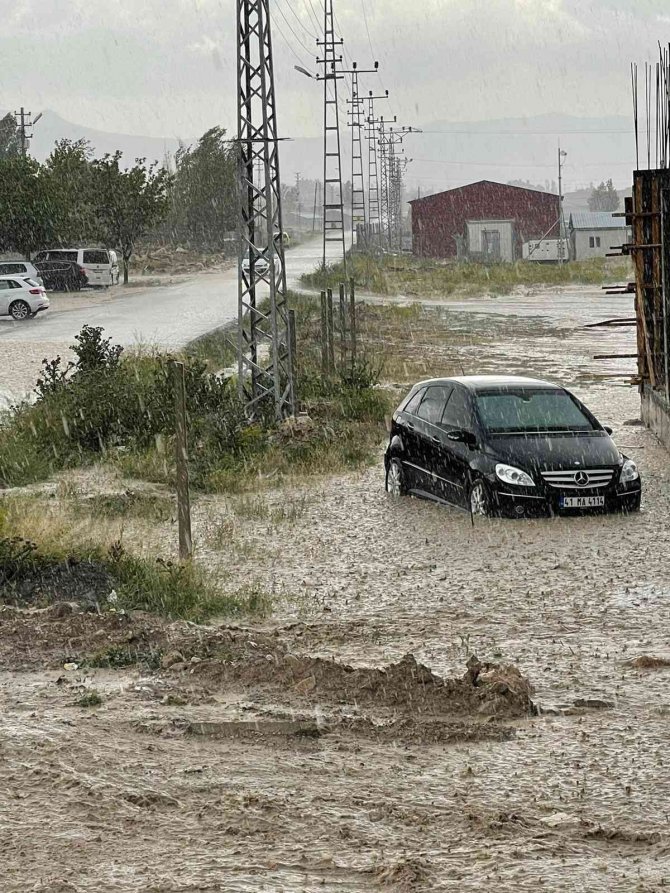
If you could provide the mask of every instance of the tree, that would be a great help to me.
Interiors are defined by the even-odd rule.
[[[169,172],[155,164],[146,166],[146,159],[137,159],[133,168],[123,169],[120,164],[122,153],[118,151],[113,155],[106,155],[101,159],[93,161],[93,187],[97,200],[97,213],[101,232],[108,244],[119,248],[122,254],[124,273],[124,284],[128,283],[128,265],[137,241],[161,221],[166,216],[169,206],[169,190],[172,178]]]
[[[180,147],[174,158],[175,172],[171,201],[170,227],[174,238],[208,249],[219,249],[223,247],[225,233],[235,229],[237,225],[237,154],[235,144],[225,140],[226,131],[218,126],[207,131],[200,139],[195,147]]]
[[[51,193],[49,181],[40,165],[33,158],[19,156],[0,159],[0,251],[16,250],[29,259],[32,252],[50,243],[56,238],[59,216],[58,209]]]
[[[602,182],[597,186],[592,188],[591,194],[588,200],[588,206],[590,211],[608,211],[612,212],[618,210],[620,203],[620,198],[616,190],[613,185],[612,178]]]
[[[47,179],[57,219],[57,243],[62,246],[89,242],[98,240],[100,236],[99,229],[100,224],[94,185],[94,171],[91,146],[86,140],[71,141],[65,139],[57,142],[44,166],[44,175]]]
[[[20,157],[21,153],[21,140],[17,124],[13,115],[9,113],[0,120],[0,159]]]

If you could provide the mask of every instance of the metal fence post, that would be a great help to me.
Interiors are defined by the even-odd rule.
[[[334,349],[334,324],[333,301],[333,294],[332,289],[328,288],[327,291],[327,319],[328,341],[328,364],[329,372],[333,373],[335,368]]]
[[[322,291],[320,295],[321,321],[321,344],[322,374],[327,376],[328,370],[328,333],[327,310],[327,305],[326,292]]]
[[[339,323],[340,345],[340,363],[342,368],[346,368],[347,358],[347,331],[346,308],[346,301],[345,284],[340,282],[339,291]]]

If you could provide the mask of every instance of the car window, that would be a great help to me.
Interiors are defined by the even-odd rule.
[[[106,251],[102,250],[85,250],[83,253],[83,263],[94,264],[109,264],[109,257]]]
[[[19,289],[23,287],[21,281],[14,280],[12,279],[13,280],[8,280],[9,286],[11,288],[15,289]]]
[[[432,386],[427,388],[422,401],[416,413],[417,417],[434,424],[440,423],[448,399],[451,391],[451,386]]]
[[[31,278],[29,277],[24,277],[24,282],[31,286],[36,288],[39,287],[38,283]]]
[[[52,260],[67,260],[77,262],[77,251],[50,251],[48,257]]]
[[[425,392],[425,388],[420,390],[405,404],[403,411],[411,414],[415,415],[418,408],[420,404]]]
[[[445,427],[452,428],[457,428],[471,431],[473,427],[472,413],[470,403],[467,392],[459,387],[455,387],[444,412],[442,419],[442,423]]]
[[[11,287],[8,280],[0,280],[0,290],[7,290]]]
[[[567,391],[556,389],[526,390],[477,394],[477,404],[482,423],[490,433],[510,433],[532,431],[590,431],[596,427]]]
[[[25,264],[8,263],[0,264],[0,274],[6,275],[17,274],[26,272],[26,268]]]

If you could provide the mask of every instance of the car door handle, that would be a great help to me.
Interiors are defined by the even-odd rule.
[[[416,429],[415,428],[414,424],[413,424],[409,422],[408,421],[407,426],[408,428],[412,430]]]
[[[438,444],[440,443],[440,441],[439,437],[435,436],[432,436],[431,439],[433,443]]]

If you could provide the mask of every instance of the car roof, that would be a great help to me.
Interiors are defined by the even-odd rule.
[[[416,384],[415,388],[431,385],[450,384],[459,384],[474,392],[496,388],[514,387],[519,388],[549,388],[560,390],[560,386],[547,381],[520,376],[480,375],[462,376],[425,380]]]

